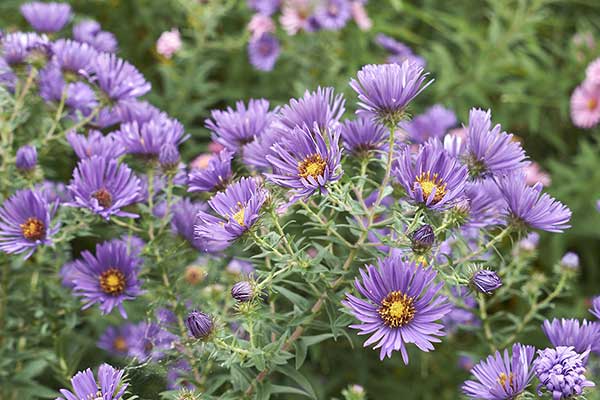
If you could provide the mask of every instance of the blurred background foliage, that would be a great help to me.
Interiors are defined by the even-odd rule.
[[[182,148],[185,161],[206,150],[210,135],[203,122],[211,109],[231,105],[238,99],[265,97],[278,105],[319,85],[331,86],[353,98],[347,82],[363,64],[384,62],[387,54],[372,41],[377,33],[384,33],[407,44],[427,61],[427,69],[436,80],[412,111],[417,114],[433,103],[440,103],[454,110],[462,122],[466,121],[470,107],[492,108],[494,121],[521,138],[529,155],[553,175],[549,192],[573,209],[572,229],[561,235],[543,236],[537,263],[540,271],[547,270],[569,249],[581,255],[580,289],[588,296],[598,291],[600,279],[600,213],[595,207],[600,195],[600,131],[575,129],[569,117],[569,101],[572,90],[582,80],[587,63],[600,55],[600,0],[371,0],[366,7],[374,27],[365,33],[352,23],[339,32],[325,31],[288,36],[282,31],[276,32],[282,43],[282,54],[272,72],[258,72],[249,65],[246,47],[249,36],[246,27],[252,13],[242,0],[75,0],[70,2],[79,18],[87,16],[99,21],[104,29],[115,33],[119,41],[120,55],[135,64],[153,85],[150,101],[181,121],[194,138]],[[396,382],[422,382],[428,373],[436,376],[430,385],[419,385],[424,398],[456,398],[456,384],[468,376],[452,376],[439,370],[449,363],[456,364],[456,352],[443,343],[435,354],[411,358],[418,367],[407,369],[395,360],[383,362],[387,368],[383,369],[373,351],[335,352],[336,342],[327,345],[310,350],[304,373],[317,379],[328,377],[319,388],[319,399],[323,393],[336,393],[349,382],[375,381],[366,388],[376,399],[409,394],[414,389]],[[171,59],[165,59],[156,52],[155,44],[161,32],[178,27],[184,42],[183,48]],[[7,30],[27,27],[18,10],[21,0],[2,0],[0,4],[0,26]],[[594,46],[574,44],[573,36],[588,32],[598,41]],[[154,389],[151,375],[144,388],[131,388],[149,393]],[[586,316],[584,304],[577,304],[577,311],[575,316]],[[384,371],[394,378],[379,381],[377,375]],[[74,354],[74,357],[98,357],[93,354]],[[353,371],[351,365],[366,365]],[[355,376],[359,372],[369,376]]]

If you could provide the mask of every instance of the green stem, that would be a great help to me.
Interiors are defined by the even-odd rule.
[[[491,351],[494,352],[497,350],[494,338],[492,334],[490,323],[487,313],[486,301],[484,295],[479,292],[478,299],[480,316],[484,330],[484,335],[489,346]]]

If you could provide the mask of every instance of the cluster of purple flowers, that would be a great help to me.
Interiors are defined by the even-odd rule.
[[[571,118],[575,126],[586,129],[592,128],[596,126],[600,123],[600,58],[597,58],[589,64],[586,70],[586,75],[584,80],[574,91],[571,97],[570,107],[571,109]]]

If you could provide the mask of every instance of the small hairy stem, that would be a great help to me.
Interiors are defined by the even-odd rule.
[[[483,294],[479,293],[478,297],[479,309],[480,316],[484,330],[484,335],[488,345],[490,348],[491,352],[495,352],[497,350],[494,338],[492,333],[489,319],[487,313],[486,300]]]

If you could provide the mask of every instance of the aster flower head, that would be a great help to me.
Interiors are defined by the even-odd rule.
[[[177,168],[179,164],[180,160],[180,155],[176,145],[173,143],[166,143],[162,148],[159,153],[159,158],[158,156],[159,163],[163,171],[169,171]]]
[[[555,348],[547,348],[543,350],[538,350],[538,356],[534,362],[533,366],[536,375],[541,382],[537,390],[540,397],[545,390],[552,395],[552,400],[557,400],[571,398],[575,396],[581,395],[586,387],[594,387],[594,383],[586,379],[585,374],[586,373],[585,364],[589,351],[580,354],[574,351],[573,347],[559,346]]]
[[[102,31],[100,24],[98,22],[91,20],[85,20],[80,22],[73,27],[73,38],[80,42],[86,43],[90,45],[100,52],[114,53],[117,49],[118,45],[116,38],[111,32]]]
[[[213,155],[209,162],[208,166],[204,169],[193,169],[188,176],[188,192],[206,192],[222,190],[226,187],[232,176],[231,162],[233,158],[233,153],[226,149],[224,149],[218,154]]]
[[[124,374],[124,370],[118,370],[107,364],[103,364],[99,367],[98,374],[98,380],[95,379],[93,372],[89,368],[83,371],[78,372],[75,376],[72,377],[71,382],[73,392],[62,388],[60,392],[64,397],[57,398],[57,400],[66,400],[95,399],[99,398],[103,400],[120,400],[128,386],[128,383],[122,382]]]
[[[410,239],[412,244],[412,248],[414,252],[418,253],[422,253],[427,251],[431,249],[435,240],[435,236],[433,228],[430,225],[426,224],[420,227],[410,234]]]
[[[498,180],[498,186],[506,202],[506,207],[504,214],[510,224],[518,225],[524,225],[531,228],[543,230],[551,232],[560,232],[570,227],[569,222],[571,215],[571,211],[560,202],[554,199],[547,194],[541,194],[543,186],[538,183],[531,187],[527,185],[524,175],[517,173],[518,174],[507,175]]]
[[[178,337],[162,327],[160,324],[152,322],[141,322],[135,326],[132,336],[134,337],[133,344],[130,350],[130,355],[141,362],[152,361],[158,361],[164,358],[166,351],[172,348],[174,343]]]
[[[170,390],[176,390],[187,389],[192,390],[196,387],[192,383],[185,379],[190,375],[192,370],[191,366],[188,361],[184,359],[180,359],[174,363],[169,366],[166,377],[167,379],[167,388]]]
[[[297,127],[286,137],[272,146],[273,153],[267,156],[267,160],[272,164],[274,172],[270,174],[265,174],[268,180],[280,186],[294,190],[291,202],[301,198],[307,198],[316,191],[326,194],[326,185],[331,182],[335,182],[341,178],[341,151],[339,147],[340,128],[329,129],[324,135],[318,132],[314,133],[305,125],[301,128]]]
[[[250,99],[246,105],[241,101],[237,101],[235,109],[229,107],[225,110],[211,110],[211,118],[205,121],[205,125],[212,133],[212,139],[221,144],[232,152],[238,152],[241,147],[245,144],[253,141],[255,137],[260,137],[271,124],[274,118],[274,114],[269,111],[269,102],[264,99]]]
[[[350,0],[323,0],[315,9],[314,14],[314,18],[319,27],[328,30],[338,30],[344,27],[352,16],[351,11]]]
[[[26,145],[19,148],[16,153],[16,158],[15,162],[16,166],[20,171],[27,172],[32,171],[35,167],[37,163],[37,151],[35,147],[30,145]]]
[[[532,362],[535,351],[534,346],[528,346],[517,343],[512,346],[512,355],[506,348],[503,353],[497,351],[480,362],[470,371],[475,380],[467,380],[462,387],[462,391],[468,396],[473,399],[496,400],[506,400],[515,398],[527,388],[533,376]]]
[[[138,278],[139,268],[142,262],[138,256],[128,251],[127,244],[119,239],[97,244],[95,255],[88,251],[82,251],[80,261],[77,265],[77,277],[74,281],[74,294],[83,298],[84,304],[83,309],[87,309],[97,303],[103,314],[109,314],[116,306],[124,318],[128,318],[122,303],[126,300],[133,300],[142,293],[141,282]]]
[[[183,125],[178,121],[168,117],[165,113],[161,113],[145,123],[139,123],[135,121],[121,124],[120,129],[114,133],[120,139],[128,154],[138,155],[137,156],[157,159],[162,148],[168,144],[179,145],[189,138],[189,134],[185,134]]]
[[[576,319],[555,319],[551,320],[545,320],[542,326],[542,330],[553,346],[572,346],[577,353],[582,353],[589,349],[593,352],[600,353],[600,323],[596,322],[590,322],[586,320],[580,321]]]
[[[288,132],[296,127],[301,127],[305,125],[312,128],[316,123],[319,131],[324,131],[333,126],[337,125],[345,111],[345,100],[341,94],[335,95],[334,89],[330,87],[318,87],[315,91],[311,92],[306,90],[303,96],[298,99],[291,99],[289,103],[281,108],[279,114],[275,127],[281,136],[285,136]]]
[[[580,264],[579,257],[576,253],[572,252],[568,252],[564,254],[565,255],[561,258],[560,265],[563,267],[571,270],[575,270],[579,269]]]
[[[251,277],[255,271],[255,267],[251,262],[236,258],[233,258],[226,267],[226,271],[231,274],[236,275],[240,275],[247,278]]]
[[[273,14],[278,10],[281,5],[281,0],[247,0],[248,7],[256,12],[266,16],[269,16]]]
[[[120,356],[127,356],[134,345],[137,338],[135,334],[135,326],[129,323],[118,326],[109,326],[100,337],[98,341],[97,346],[113,355]]]
[[[396,40],[391,37],[381,33],[378,33],[375,38],[375,43],[377,44],[390,53],[395,55],[410,54],[412,53],[412,49],[405,44]]]
[[[471,282],[474,287],[480,292],[489,295],[502,286],[502,281],[496,272],[490,270],[482,269],[475,272],[471,278]]]
[[[267,192],[255,178],[243,178],[230,185],[223,191],[218,193],[208,202],[211,208],[218,216],[211,215],[203,211],[198,212],[194,226],[194,232],[195,238],[203,243],[202,251],[218,251],[227,248],[231,243],[239,238],[257,222],[260,216],[260,211],[267,197]]]
[[[200,311],[195,310],[190,313],[187,317],[185,321],[186,326],[191,336],[197,339],[205,339],[212,333],[213,329],[213,320],[211,316],[207,314]]]
[[[164,57],[169,59],[181,48],[182,44],[181,37],[178,29],[174,28],[169,31],[166,31],[162,33],[156,43],[156,47],[157,53]]]
[[[25,33],[21,32],[15,32],[1,36],[1,55],[9,66],[14,66],[29,62],[35,61],[39,59],[47,60],[51,55],[51,47],[49,39],[46,35],[29,32]]]
[[[136,218],[136,215],[121,209],[137,202],[141,192],[140,180],[135,176],[130,168],[124,164],[119,164],[116,160],[98,156],[94,156],[79,161],[68,189],[73,200],[66,204],[75,207],[86,208],[108,220],[112,215],[125,217]]]
[[[399,126],[408,133],[409,137],[412,142],[422,144],[432,138],[436,138],[441,139],[449,129],[456,125],[457,119],[453,111],[445,108],[438,104],[431,107],[421,114],[408,121],[402,122]]]
[[[251,39],[248,44],[248,54],[250,63],[258,70],[263,71],[271,71],[274,67],[277,60],[280,54],[280,43],[276,36],[270,33],[266,32],[259,37]]]
[[[463,194],[467,177],[467,169],[445,151],[437,140],[433,140],[420,147],[416,157],[413,162],[410,149],[407,145],[399,153],[397,162],[393,172],[406,191],[408,195],[414,202],[423,204],[429,208],[438,210],[447,208],[461,198]]]
[[[20,8],[21,13],[30,25],[37,31],[43,33],[52,33],[60,31],[68,22],[71,16],[71,9],[70,4],[53,2],[48,3],[38,2],[36,1],[23,4]]]
[[[426,82],[427,74],[423,72],[423,68],[413,63],[406,61],[401,64],[365,65],[357,74],[357,78],[351,80],[350,85],[358,94],[360,110],[356,111],[359,115],[378,120],[385,124],[395,125],[403,119],[406,109],[410,102],[424,90],[432,81]]]
[[[353,121],[348,120],[342,123],[341,132],[340,131],[344,146],[349,152],[360,155],[365,155],[370,152],[383,150],[386,146],[386,142],[389,135],[388,130],[381,124],[369,119],[359,118]]]
[[[231,290],[231,294],[232,298],[239,302],[247,302],[252,300],[254,293],[254,289],[251,282],[247,281],[240,281],[233,285]]]
[[[78,134],[74,131],[69,131],[66,135],[67,140],[73,149],[79,159],[85,159],[97,156],[116,159],[125,154],[125,149],[120,141],[114,134],[104,135],[99,131],[95,130],[90,130],[87,135]]]
[[[252,39],[257,39],[261,37],[265,33],[273,33],[276,31],[276,27],[274,21],[268,16],[259,13],[254,15],[250,21],[247,26],[248,30],[251,34]]]
[[[179,202],[174,205],[172,212],[172,220],[171,222],[174,232],[181,236],[195,247],[200,250],[202,249],[202,241],[194,237],[194,226],[193,222],[196,216],[199,211],[207,211],[207,205],[202,202],[193,202],[187,198],[182,198]]]
[[[95,82],[107,98],[115,102],[120,100],[136,98],[142,96],[150,91],[151,85],[147,82],[142,74],[132,65],[111,53],[100,53],[93,60],[92,66],[94,73]]]
[[[593,127],[600,123],[600,90],[584,82],[584,83],[576,88],[573,93],[570,102],[570,114],[574,125],[580,128],[588,129]]]
[[[141,125],[146,123],[153,119],[162,116],[160,115],[166,116],[167,115],[154,106],[146,101],[142,101],[135,99],[130,99],[119,102],[117,109],[119,119],[124,123],[136,122]]]
[[[464,193],[468,202],[468,216],[465,226],[472,228],[480,228],[498,225],[503,222],[502,213],[506,207],[506,203],[503,198],[498,187],[494,181],[489,179],[484,179],[467,182]]]
[[[0,251],[10,254],[16,254],[25,253],[25,258],[29,258],[38,246],[52,244],[52,237],[59,231],[59,223],[51,224],[56,213],[59,201],[50,202],[44,194],[36,190],[24,189],[18,191],[4,201],[0,209]]]
[[[589,309],[590,313],[594,315],[596,318],[600,320],[600,296],[595,296],[592,301],[592,308]]]
[[[466,156],[471,176],[478,177],[484,177],[492,175],[497,176],[521,169],[527,165],[525,153],[520,144],[513,139],[513,135],[505,132],[501,132],[501,126],[497,125],[491,128],[491,112],[478,109],[471,109],[469,117],[469,121],[467,141],[467,154]]]
[[[244,164],[259,169],[263,170],[271,168],[271,165],[267,159],[266,156],[272,153],[271,146],[281,138],[280,132],[271,125],[262,135],[257,137],[251,142],[244,145],[242,149],[242,157]]]
[[[98,54],[97,50],[88,44],[75,41],[68,39],[60,39],[52,44],[53,57],[52,62],[59,67],[61,71],[65,74],[65,80],[70,81],[78,78],[78,76],[88,77],[93,72],[92,61]]]
[[[380,348],[380,359],[391,356],[392,352],[400,350],[404,363],[408,363],[406,344],[413,343],[421,350],[427,352],[434,349],[433,343],[441,341],[438,337],[444,336],[443,325],[437,322],[452,309],[446,297],[438,295],[443,284],[434,284],[436,273],[432,268],[426,269],[396,257],[390,257],[379,261],[377,266],[369,265],[360,271],[361,279],[355,279],[355,288],[366,300],[347,294],[343,303],[361,323],[349,327],[360,330],[359,335],[372,335],[363,345],[368,346],[376,342],[374,349]]]

